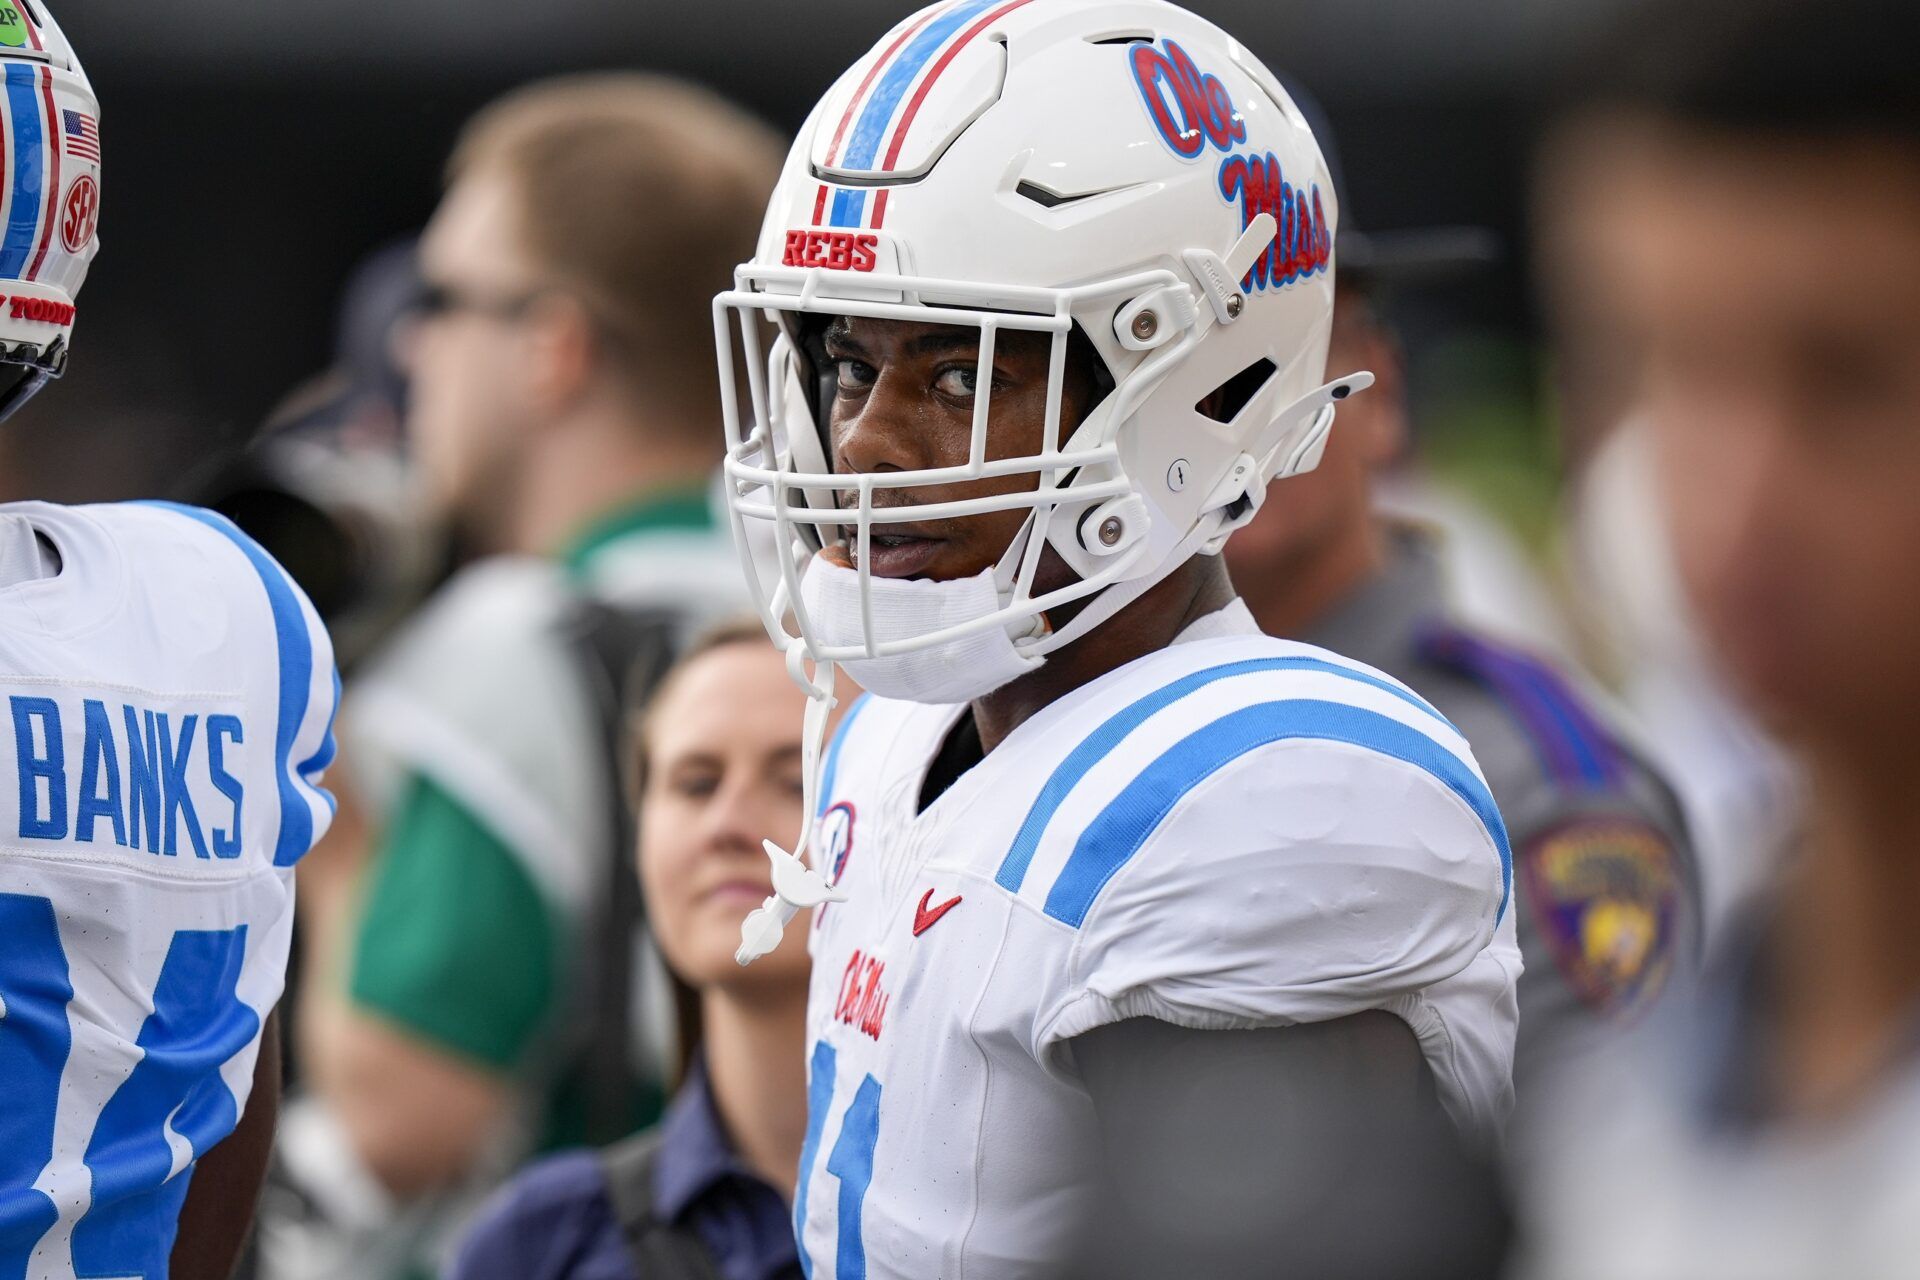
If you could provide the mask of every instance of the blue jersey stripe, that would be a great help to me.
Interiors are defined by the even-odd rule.
[[[873,89],[848,140],[839,167],[856,172],[872,169],[888,124],[915,78],[940,49],[965,23],[989,9],[997,0],[964,0],[930,20],[897,55]]]
[[[265,588],[275,629],[279,663],[279,691],[275,746],[275,773],[281,809],[280,826],[274,849],[275,866],[291,866],[303,856],[313,844],[313,817],[290,766],[292,747],[308,710],[314,653],[303,610],[284,571],[249,537],[224,517],[204,509],[161,501],[151,504],[193,519],[227,538],[247,557]],[[330,749],[326,741],[313,759],[323,759]]]
[[[1049,822],[1075,786],[1130,733],[1152,715],[1181,698],[1216,681],[1246,674],[1284,670],[1304,670],[1333,674],[1379,688],[1416,707],[1452,729],[1452,725],[1436,709],[1408,689],[1371,673],[1312,657],[1294,656],[1245,660],[1201,670],[1154,691],[1113,715],[1085,738],[1054,771],[1033,803],[996,875],[996,882],[1010,892],[1018,892]]]
[[[811,1280],[813,1270],[811,1257],[807,1251],[804,1237],[810,1187],[828,1111],[833,1099],[837,1069],[837,1050],[824,1039],[816,1042],[812,1052],[808,1085],[807,1121],[794,1195],[794,1215],[795,1233],[799,1246],[799,1261],[804,1276]]]
[[[45,138],[41,115],[36,68],[13,61],[6,66],[5,86],[12,126],[10,140],[13,175],[12,204],[0,249],[0,277],[21,279],[34,246],[43,204]]]
[[[314,779],[330,768],[337,754],[337,742],[334,729],[342,699],[341,678],[337,669],[332,672],[333,698],[322,740],[312,756],[298,764],[297,769],[302,780],[314,788],[327,805],[330,815],[337,812],[336,800],[331,792],[315,783]]]
[[[1044,913],[1076,928],[1082,923],[1101,890],[1139,850],[1182,797],[1218,770],[1254,749],[1284,739],[1307,738],[1344,742],[1396,758],[1425,770],[1459,796],[1478,816],[1498,849],[1503,884],[1497,921],[1506,909],[1511,875],[1511,851],[1503,822],[1487,787],[1462,760],[1424,734],[1388,716],[1348,705],[1317,700],[1298,699],[1258,704],[1234,711],[1189,735],[1160,756],[1129,784],[1085,830],[1046,899]]]
[[[832,802],[841,752],[851,727],[872,696],[864,692],[849,708],[838,726],[829,746],[821,777],[820,793],[817,799],[816,817],[823,815]]]

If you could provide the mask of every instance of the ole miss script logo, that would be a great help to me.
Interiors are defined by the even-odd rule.
[[[1332,239],[1318,185],[1296,188],[1286,177],[1275,154],[1235,150],[1248,141],[1245,121],[1219,77],[1203,71],[1177,42],[1167,38],[1157,45],[1143,42],[1130,46],[1130,67],[1150,119],[1167,146],[1183,160],[1199,160],[1210,148],[1222,153],[1217,185],[1223,201],[1240,208],[1243,228],[1262,212],[1272,215],[1279,229],[1269,251],[1257,259],[1241,285],[1248,292],[1283,286],[1326,269],[1331,259]]]

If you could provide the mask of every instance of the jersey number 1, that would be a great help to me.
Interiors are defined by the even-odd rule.
[[[70,1228],[74,1274],[79,1277],[163,1277],[194,1159],[235,1128],[239,1111],[219,1069],[259,1035],[259,1017],[235,994],[247,937],[244,925],[226,931],[180,931],[173,935],[136,1042],[143,1056],[102,1107],[87,1138],[83,1160],[91,1176],[90,1208]],[[62,1204],[34,1185],[44,1172],[72,1165],[55,1159],[56,1123],[73,1045],[67,1008],[76,995],[51,900],[32,895],[0,894],[0,1077],[9,1096],[0,1111],[0,1280],[23,1276],[38,1244],[79,1201],[82,1187],[58,1186]]]
[[[866,1262],[862,1232],[863,1203],[872,1180],[882,1087],[874,1075],[866,1074],[843,1115],[839,1135],[827,1159],[827,1171],[838,1178],[836,1280],[866,1280]],[[809,1188],[826,1117],[833,1098],[837,1061],[835,1048],[823,1041],[815,1044],[811,1062],[808,1126],[801,1158],[795,1205],[796,1226],[800,1233],[802,1270],[812,1280],[812,1261],[805,1248],[804,1232]]]

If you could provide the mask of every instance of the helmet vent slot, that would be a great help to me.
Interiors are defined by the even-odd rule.
[[[1195,404],[1195,411],[1222,424],[1232,423],[1278,370],[1272,360],[1262,357],[1234,375]]]
[[[1087,43],[1096,46],[1123,45],[1153,41],[1156,37],[1153,31],[1135,28],[1085,38]]]
[[[1139,184],[1128,184],[1124,186],[1076,193],[1062,193],[1053,191],[1039,184],[1023,179],[1016,185],[1015,194],[1050,209],[1075,204],[1120,191],[1132,189]]]

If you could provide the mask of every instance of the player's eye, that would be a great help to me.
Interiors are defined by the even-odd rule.
[[[975,396],[977,381],[977,365],[956,365],[947,367],[936,376],[934,387],[943,394],[956,399],[967,399]]]
[[[861,361],[849,358],[836,358],[833,362],[835,368],[837,388],[842,392],[857,391],[869,388],[875,379],[876,371],[873,367]]]

